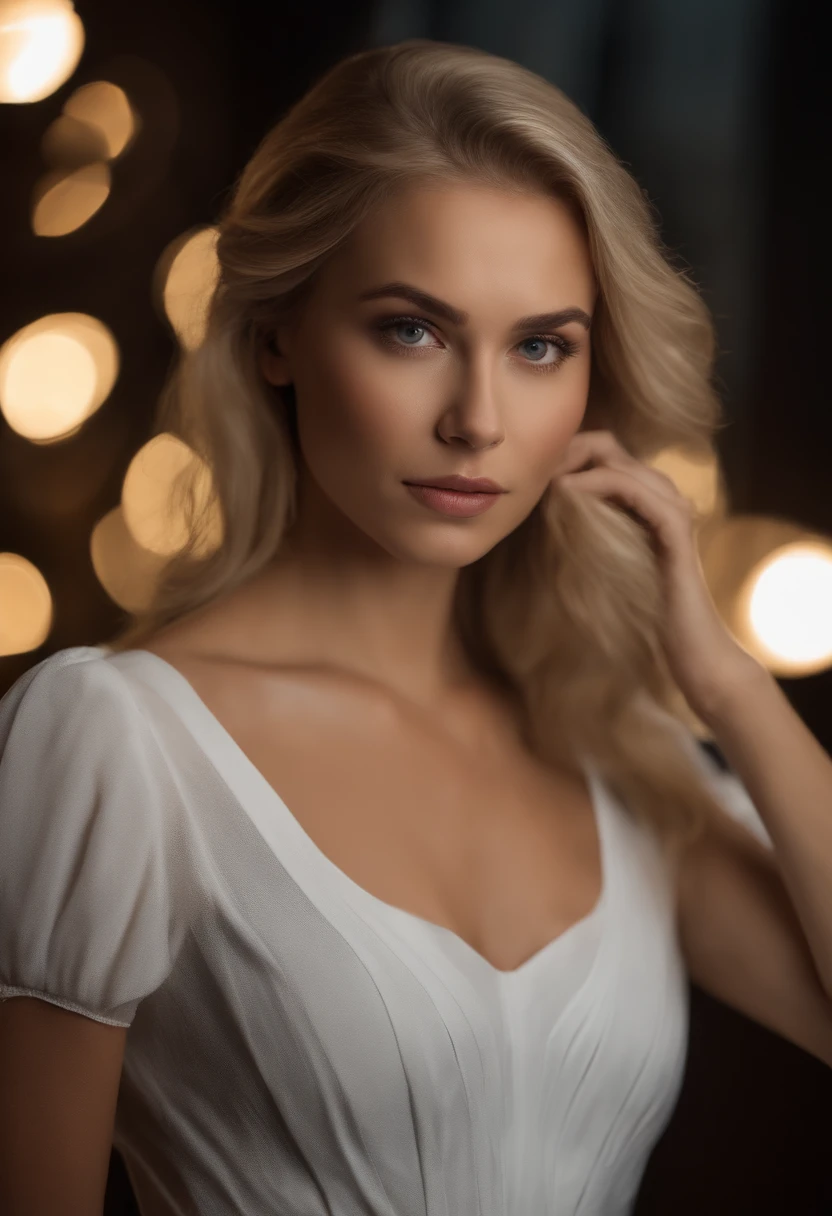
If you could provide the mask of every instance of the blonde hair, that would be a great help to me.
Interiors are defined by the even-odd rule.
[[[671,444],[710,448],[720,408],[711,384],[715,334],[707,309],[684,271],[670,263],[645,196],[584,115],[554,85],[512,61],[469,47],[416,39],[354,54],[333,66],[265,137],[243,172],[220,224],[217,248],[220,270],[202,346],[184,354],[163,395],[156,428],[180,435],[208,464],[224,533],[217,549],[205,552],[208,510],[185,485],[191,533],[187,546],[165,566],[150,608],[135,615],[111,646],[115,651],[136,647],[166,625],[240,585],[272,561],[296,515],[295,391],[270,387],[259,370],[258,351],[278,320],[290,318],[314,283],[315,272],[366,216],[401,186],[418,181],[474,181],[503,189],[545,192],[567,201],[583,219],[598,287],[586,428],[610,429],[633,455],[645,459]],[[574,768],[577,755],[590,756],[635,815],[650,822],[665,845],[693,839],[714,803],[690,739],[673,710],[673,690],[658,641],[662,607],[659,573],[645,530],[622,510],[590,496],[547,494],[524,523],[476,562],[460,570],[455,608],[460,637],[478,668],[516,701],[528,745],[545,761]]]

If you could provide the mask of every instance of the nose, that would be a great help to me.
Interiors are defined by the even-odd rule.
[[[446,443],[461,442],[476,450],[483,450],[500,444],[504,439],[504,422],[495,387],[493,374],[488,371],[483,359],[465,370],[463,383],[455,392],[437,424],[437,434]]]

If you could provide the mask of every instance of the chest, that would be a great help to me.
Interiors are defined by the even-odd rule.
[[[472,711],[454,716],[409,714],[382,697],[337,681],[289,673],[235,677],[177,659],[179,669],[252,764],[259,771],[317,847],[352,880],[375,897],[454,932],[499,970],[512,970],[593,910],[602,886],[600,843],[589,791],[582,777],[550,770],[486,715]]]

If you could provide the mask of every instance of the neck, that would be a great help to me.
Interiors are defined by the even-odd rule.
[[[412,701],[423,703],[469,680],[474,676],[453,625],[453,607],[458,570],[413,565],[393,559],[389,554],[361,553],[322,543],[311,546],[292,546],[270,567],[262,609],[276,620],[276,638],[302,661],[345,669],[395,689]]]

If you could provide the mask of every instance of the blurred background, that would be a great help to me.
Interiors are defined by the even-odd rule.
[[[827,361],[830,266],[828,215],[830,88],[822,4],[801,0],[402,0],[251,6],[223,0],[121,0],[0,0],[0,696],[25,669],[61,647],[107,642],[131,611],[148,601],[159,569],[185,538],[168,496],[175,475],[196,457],[174,436],[152,432],[156,397],[180,347],[197,345],[215,271],[213,226],[235,179],[262,135],[330,64],[353,50],[417,36],[469,44],[515,59],[563,88],[589,115],[647,192],[673,256],[691,270],[716,318],[720,349],[717,372],[727,418],[714,465],[683,451],[666,451],[656,461],[701,509],[700,552],[713,597],[736,635],[778,677],[789,699],[827,750],[832,750],[832,424]],[[684,1088],[673,1119],[651,1160],[639,1200],[638,1216],[697,1213],[832,1213],[832,1074],[814,1059],[693,989],[690,1051]],[[113,1153],[107,1212],[135,1211],[119,1157]]]

